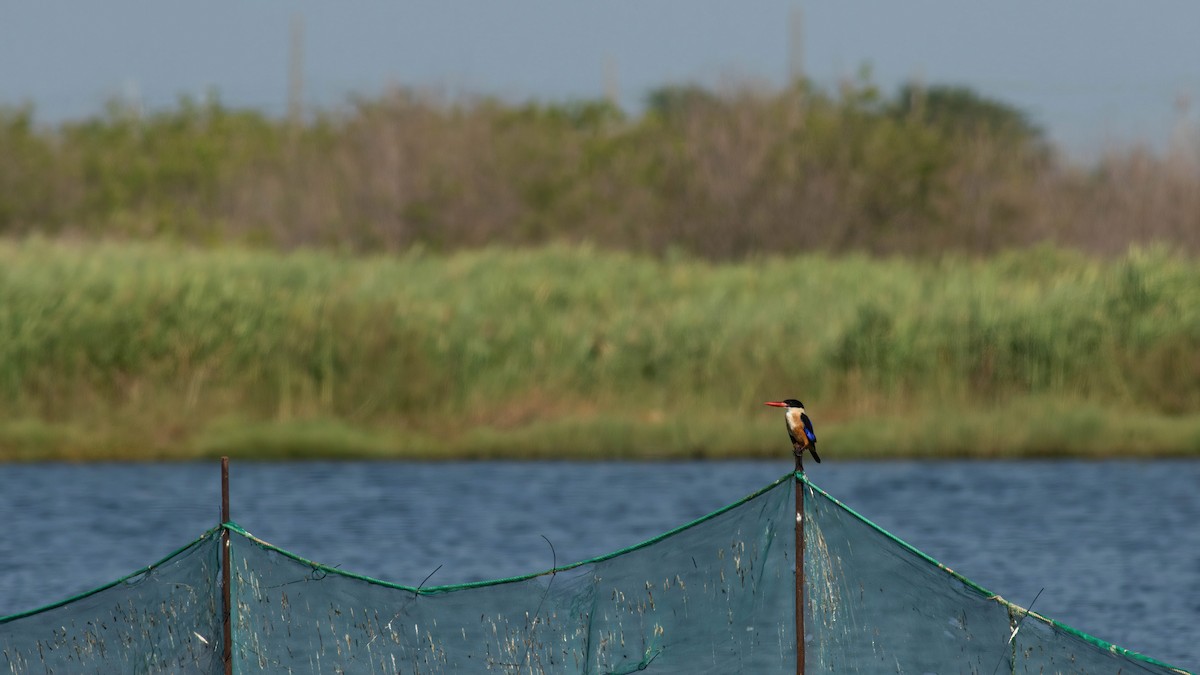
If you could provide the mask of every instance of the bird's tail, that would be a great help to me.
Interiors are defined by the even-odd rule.
[[[811,454],[813,458],[817,463],[822,462],[818,454],[815,449],[815,443],[813,443],[808,446],[808,449]]]

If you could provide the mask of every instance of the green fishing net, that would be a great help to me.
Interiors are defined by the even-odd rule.
[[[449,586],[411,587],[379,581],[312,562],[257,539],[232,522],[223,526],[230,539],[232,673],[689,673],[796,673],[797,665],[795,609],[796,485],[802,486],[804,507],[804,660],[807,673],[1177,673],[1182,671],[1108,644],[1009,603],[941,565],[867,521],[807,481],[788,475],[737,503],[639,545],[598,558],[523,577]],[[0,673],[223,673],[220,528],[155,565],[109,586],[47,608],[0,619]]]
[[[32,612],[0,618],[0,673],[122,674],[127,673],[223,673],[222,660],[221,566],[219,529],[213,529],[160,562],[96,590]]]
[[[1184,672],[1080,633],[1012,604],[958,574],[881,529],[804,479],[805,507],[806,673],[858,673],[1083,674],[1099,675]]]

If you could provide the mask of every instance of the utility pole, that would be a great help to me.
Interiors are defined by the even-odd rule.
[[[288,77],[287,110],[289,123],[297,128],[303,121],[303,90],[304,22],[301,13],[294,13],[291,18],[290,25],[290,34],[288,58]]]
[[[789,87],[804,78],[803,29],[803,17],[801,7],[797,4],[791,8],[789,24],[788,45],[788,69]]]
[[[604,96],[608,103],[614,107],[619,107],[619,83],[617,66],[615,60],[611,55],[607,55],[604,61],[603,80]]]

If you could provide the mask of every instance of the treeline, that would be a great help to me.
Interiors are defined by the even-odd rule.
[[[697,87],[666,87],[649,95],[645,111],[630,115],[603,101],[513,104],[491,99],[447,101],[401,89],[295,123],[209,101],[184,100],[172,109],[145,115],[115,102],[99,117],[40,128],[30,108],[0,108],[0,236],[39,234],[112,238],[159,238],[202,243],[247,243],[272,247],[333,246],[354,251],[403,250],[417,244],[435,251],[489,244],[524,245],[566,240],[659,255],[674,248],[712,259],[740,258],[762,252],[843,251],[920,254],[954,250],[981,254],[1043,241],[1109,255],[1152,240],[1194,253],[1200,251],[1200,173],[1184,152],[1165,157],[1134,149],[1116,152],[1087,167],[1065,161],[1020,111],[962,88],[906,88],[889,97],[863,82],[829,93],[800,82],[784,91],[712,91]]]

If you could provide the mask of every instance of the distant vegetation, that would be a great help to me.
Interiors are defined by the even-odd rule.
[[[634,115],[601,101],[513,104],[491,99],[441,100],[402,89],[295,122],[193,99],[148,115],[115,103],[95,118],[40,128],[30,108],[0,108],[0,460],[239,456],[568,457],[789,456],[780,418],[761,401],[797,395],[809,404],[830,457],[1198,454],[1200,439],[1200,148],[1178,147],[1162,156],[1135,149],[1116,150],[1087,167],[1066,161],[1022,112],[964,88],[908,86],[889,97],[862,80],[828,93],[803,83],[775,92],[678,86],[658,89]]]
[[[983,254],[1041,242],[1117,256],[1134,244],[1157,242],[1195,254],[1200,251],[1200,197],[1197,147],[1161,157],[1135,149],[1116,151],[1088,167],[1062,160],[1023,113],[964,88],[908,86],[889,97],[862,80],[829,93],[803,83],[775,92],[667,87],[650,94],[645,110],[631,115],[602,101],[519,105],[491,99],[447,101],[401,89],[294,123],[208,101],[183,100],[174,109],[143,115],[116,102],[96,118],[41,129],[28,108],[0,109],[0,236],[110,237],[280,247],[328,247],[354,252],[403,251],[415,245],[438,251],[499,244],[517,246],[584,241],[609,249],[661,255],[674,250],[713,260],[814,252],[937,255],[949,251]]]
[[[781,417],[761,401],[799,395],[810,406],[829,457],[1195,454],[1200,448],[1200,262],[1155,248],[1104,259],[1043,247],[978,259],[951,255],[923,261],[815,254],[718,264],[675,254],[663,259],[586,247],[492,248],[446,255],[417,250],[394,256],[352,256],[331,252],[277,252],[155,244],[66,242],[35,239],[0,244],[0,459],[196,457],[227,453],[243,456],[596,457],[789,456]]]

